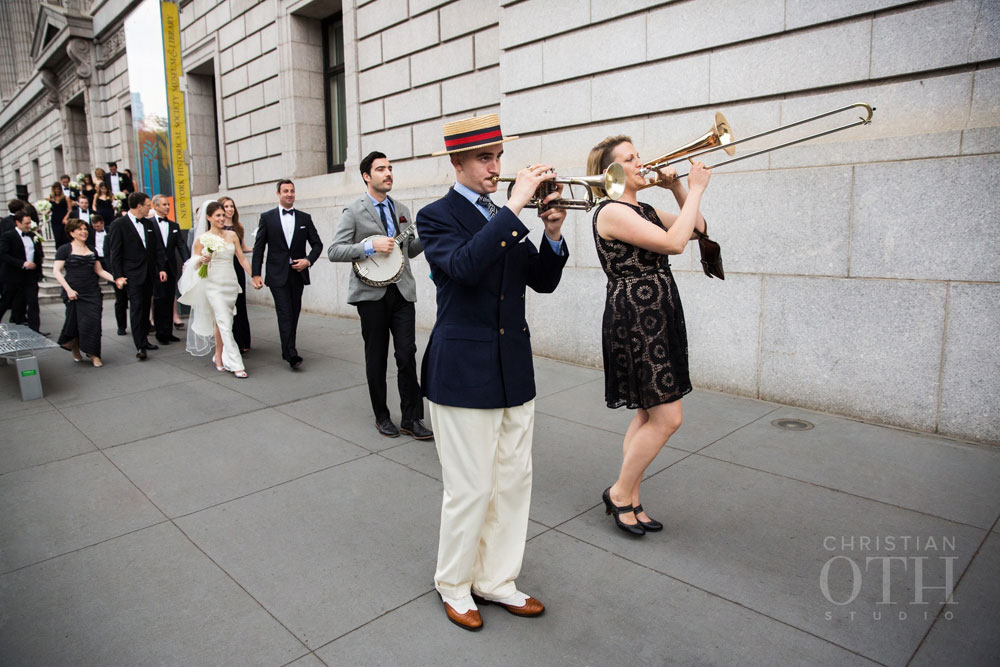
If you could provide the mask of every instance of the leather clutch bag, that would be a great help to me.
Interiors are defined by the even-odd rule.
[[[721,248],[719,244],[709,238],[707,234],[695,230],[698,240],[701,257],[701,263],[705,274],[709,277],[716,277],[722,280],[725,280],[723,265],[721,255]]]

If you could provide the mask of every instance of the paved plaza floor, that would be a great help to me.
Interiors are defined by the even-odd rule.
[[[699,389],[684,399],[685,424],[650,467],[642,502],[666,531],[630,540],[605,515],[600,492],[615,479],[629,412],[604,407],[602,372],[536,357],[537,401],[531,522],[519,587],[547,604],[539,619],[518,619],[493,606],[483,608],[484,631],[471,634],[447,622],[433,585],[441,495],[440,470],[433,442],[383,438],[374,428],[365,379],[359,321],[304,313],[298,335],[305,368],[294,373],[281,361],[273,310],[251,306],[254,349],[246,358],[249,380],[239,380],[172,344],[137,362],[129,338],[115,335],[111,300],[105,304],[104,369],[73,363],[68,352],[52,349],[39,354],[45,398],[22,403],[13,366],[0,366],[0,659],[3,665],[625,665],[787,665],[791,664],[1000,665],[1000,450]],[[43,330],[59,331],[62,304],[43,307]],[[772,424],[781,420],[805,420],[814,428],[788,431]],[[390,405],[398,422],[398,398],[390,378]]]

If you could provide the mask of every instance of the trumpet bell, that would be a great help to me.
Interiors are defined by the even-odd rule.
[[[612,200],[618,200],[625,192],[625,173],[621,164],[613,163],[604,174],[577,178],[559,178],[542,182],[524,208],[537,208],[539,213],[551,208],[571,209],[588,211],[598,204],[598,199],[605,197]],[[547,203],[542,201],[558,188],[560,184],[569,185],[571,198],[558,198]],[[578,185],[585,188],[586,198],[582,199],[572,198],[572,185]],[[493,177],[494,182],[509,182],[508,193],[509,199],[516,177]]]

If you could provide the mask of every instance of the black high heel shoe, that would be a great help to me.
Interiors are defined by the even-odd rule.
[[[604,492],[602,497],[606,507],[606,514],[612,515],[617,526],[625,532],[635,536],[643,536],[646,531],[640,524],[627,524],[622,522],[619,517],[620,514],[634,512],[632,505],[622,506],[617,506],[612,503],[610,496],[610,486]]]
[[[664,527],[662,523],[650,517],[650,521],[642,521],[638,515],[644,511],[641,504],[633,508],[636,518],[640,525],[648,532],[654,532],[661,531]]]

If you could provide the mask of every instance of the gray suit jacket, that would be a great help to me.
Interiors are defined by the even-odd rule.
[[[373,235],[387,235],[387,231],[369,197],[366,193],[343,209],[342,215],[336,226],[333,240],[328,249],[328,257],[333,262],[351,262],[365,259],[363,239]],[[417,257],[424,249],[418,238],[412,238],[403,244],[404,270],[396,284],[403,297],[410,302],[416,302],[416,288],[408,258]],[[348,303],[355,304],[365,301],[376,301],[383,297],[387,287],[374,287],[361,282],[352,270],[349,284]],[[397,216],[396,226],[398,234],[414,223],[407,207],[396,200],[390,198]]]

